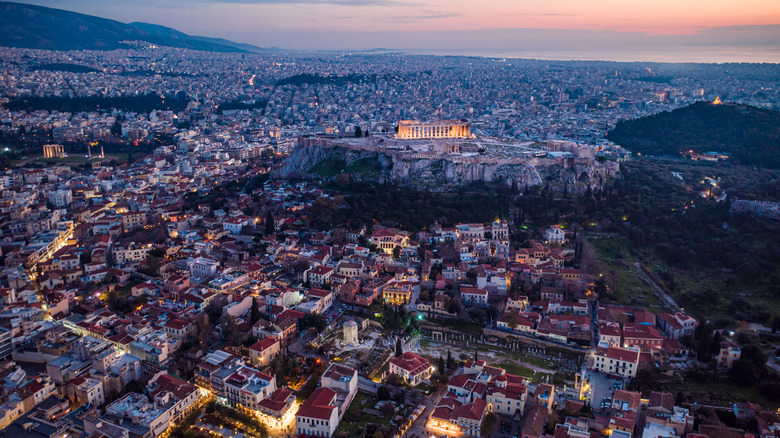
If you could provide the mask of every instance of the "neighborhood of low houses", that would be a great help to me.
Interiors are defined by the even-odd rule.
[[[417,233],[379,226],[320,230],[308,227],[315,199],[334,200],[336,195],[309,182],[268,180],[216,202],[198,202],[218,183],[242,182],[244,173],[263,175],[268,169],[206,154],[200,159],[171,160],[164,147],[158,154],[134,164],[79,175],[66,167],[3,171],[3,250],[5,262],[0,299],[0,354],[3,358],[0,424],[9,435],[30,437],[103,436],[114,438],[151,438],[182,433],[182,427],[228,437],[245,426],[249,436],[398,436],[636,437],[777,436],[780,426],[777,413],[744,399],[720,409],[744,422],[694,421],[696,406],[673,392],[631,390],[632,381],[653,368],[672,374],[698,363],[687,339],[703,324],[681,310],[669,313],[599,301],[599,279],[575,267],[576,242],[571,231],[557,225],[539,231],[526,247],[512,246],[513,224],[503,220],[446,227],[436,222]],[[725,372],[741,360],[740,344],[723,332],[713,358],[715,369]],[[556,367],[539,368],[553,359]]]

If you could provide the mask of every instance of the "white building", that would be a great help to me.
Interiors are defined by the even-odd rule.
[[[250,357],[253,363],[264,366],[270,363],[274,356],[280,352],[281,345],[278,339],[271,337],[265,337],[249,347]]]
[[[429,378],[434,371],[432,365],[424,358],[411,352],[406,352],[390,361],[390,373],[396,374],[409,381],[411,385],[416,385]]]
[[[230,218],[226,219],[222,222],[223,226],[223,230],[230,232],[232,234],[239,234],[243,228],[249,224],[248,220],[240,218]]]
[[[545,240],[549,243],[557,243],[562,244],[566,240],[564,232],[558,225],[554,225],[545,231]]]
[[[53,191],[49,195],[49,201],[56,207],[64,207],[69,205],[72,201],[72,191],[69,189],[61,189]]]
[[[112,254],[115,264],[122,264],[132,262],[139,262],[146,259],[150,250],[152,249],[151,246],[144,245],[144,246],[116,247],[112,250]]]
[[[602,348],[597,350],[593,367],[597,371],[612,374],[616,374],[626,378],[631,378],[636,376],[638,368],[640,353],[640,349],[633,347],[626,348],[614,347],[609,347],[605,349]]]
[[[461,299],[464,304],[475,305],[486,305],[488,301],[488,294],[487,290],[473,287],[461,286]],[[505,279],[504,282],[505,285]]]
[[[80,401],[85,401],[93,406],[101,406],[105,401],[105,396],[103,383],[100,380],[88,378],[86,380],[77,386],[76,391]]]
[[[198,257],[198,258],[190,260],[188,264],[190,270],[190,274],[194,277],[207,277],[214,276],[216,273],[219,265],[218,261],[205,257]]]
[[[240,366],[236,368],[222,368],[218,370],[211,375],[211,383],[214,393],[221,397],[225,398],[231,403],[252,410],[258,410],[262,401],[273,393],[277,388],[276,381],[276,377],[262,372],[247,366]]]
[[[356,370],[333,363],[326,370],[321,379],[321,386],[314,391],[299,408],[296,414],[295,425],[297,434],[302,435],[325,437],[331,437],[335,431],[346,410],[349,406],[357,393],[358,377]]]

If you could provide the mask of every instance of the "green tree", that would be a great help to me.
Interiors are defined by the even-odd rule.
[[[266,236],[268,236],[274,233],[275,229],[274,220],[272,213],[269,211],[267,214],[265,222],[265,232]]]
[[[402,343],[400,337],[397,340],[395,350],[395,357],[398,357],[402,355],[403,353]]]
[[[233,346],[238,345],[239,341],[240,335],[236,318],[230,314],[226,314],[222,317],[221,330],[223,338],[227,344]]]
[[[350,184],[350,178],[349,174],[345,173],[340,173],[334,177],[334,181],[338,187],[342,188],[342,189],[346,187]]]
[[[401,251],[401,247],[399,246],[395,246],[392,251],[392,254],[395,259],[401,258],[400,257]]]
[[[356,126],[355,129],[354,135],[357,139],[358,138],[362,137],[362,131],[360,127],[361,126]]]
[[[260,312],[258,304],[257,299],[253,297],[252,306],[250,309],[250,323],[253,325],[258,321],[260,320],[262,316]]]
[[[152,275],[155,275],[159,273],[160,263],[161,262],[160,258],[155,256],[151,254],[148,254],[146,259],[147,271],[149,273]]]
[[[484,416],[480,432],[481,432],[481,436],[486,437],[490,435],[493,431],[497,425],[499,420],[498,415],[491,411]]]
[[[721,341],[722,341],[720,332],[716,331],[713,335],[710,351],[710,356],[719,354]]]

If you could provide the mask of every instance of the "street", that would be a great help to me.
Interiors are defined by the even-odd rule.
[[[427,397],[424,397],[422,404],[426,407],[406,433],[406,437],[428,437],[432,432],[429,432],[426,428],[426,422],[435,407],[443,397],[447,390],[447,386],[441,387],[441,389]],[[440,435],[445,432],[439,432],[436,436]]]

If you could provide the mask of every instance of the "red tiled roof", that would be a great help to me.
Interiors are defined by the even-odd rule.
[[[279,411],[284,408],[288,399],[292,393],[291,389],[283,388],[278,388],[267,398],[261,401],[259,405],[264,408],[275,411]]]
[[[411,352],[407,352],[391,360],[391,363],[405,370],[414,376],[420,374],[432,366],[426,359]]]
[[[635,363],[638,361],[639,353],[635,351],[630,350],[617,347],[609,347],[606,352],[606,357],[612,359]]]
[[[484,414],[486,406],[486,402],[480,398],[475,398],[473,402],[469,404],[464,405],[454,410],[453,415],[457,418],[465,418],[475,420],[481,420]]]
[[[320,419],[325,420],[330,420],[332,412],[336,407],[330,404],[335,400],[337,393],[333,390],[326,387],[321,387],[314,390],[312,393],[300,407],[295,417],[303,417]]]
[[[272,337],[265,337],[249,347],[250,350],[252,350],[261,352],[266,350],[271,347],[279,341]]]

